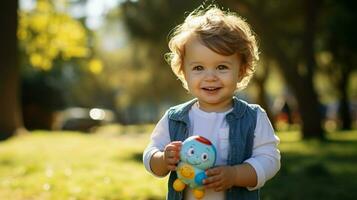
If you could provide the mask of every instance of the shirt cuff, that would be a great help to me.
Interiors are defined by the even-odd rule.
[[[265,183],[266,179],[263,167],[262,166],[257,160],[253,158],[250,158],[246,160],[245,159],[244,163],[247,163],[251,165],[254,169],[257,175],[257,185],[253,187],[247,187],[248,190],[251,191],[261,188]]]
[[[148,149],[144,152],[143,157],[143,162],[146,169],[146,170],[154,176],[159,178],[166,177],[164,176],[159,176],[154,173],[151,168],[150,163],[152,157],[156,152],[160,151],[159,149],[155,148],[152,148]]]

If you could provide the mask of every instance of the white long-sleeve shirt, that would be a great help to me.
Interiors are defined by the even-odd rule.
[[[252,156],[243,162],[248,163],[255,169],[257,176],[257,185],[254,187],[248,187],[247,190],[254,190],[263,186],[267,180],[271,179],[277,172],[280,168],[280,153],[277,147],[279,143],[279,139],[275,134],[271,124],[264,110],[259,109],[257,113],[257,121],[254,136],[254,140]],[[229,140],[229,126],[225,119],[226,114],[232,111],[232,109],[228,111],[220,113],[214,112],[207,112],[200,110],[195,103],[191,108],[189,112],[190,125],[189,130],[189,136],[194,135],[200,135],[210,140],[215,146],[217,150],[217,154],[216,165],[226,165],[227,161]],[[146,169],[152,174],[156,176],[152,171],[150,165],[151,156],[158,151],[163,151],[166,145],[170,143],[168,116],[166,113],[157,124],[151,136],[151,141],[144,151],[143,160]],[[224,200],[224,192],[216,192],[213,190],[207,190],[203,200]],[[194,200],[193,193],[189,190],[185,190],[185,199]]]

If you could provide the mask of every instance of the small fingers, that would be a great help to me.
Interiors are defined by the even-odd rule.
[[[181,145],[182,145],[180,141],[175,141],[173,142],[172,142],[168,145],[166,146],[164,151],[166,152],[169,157],[176,156],[178,156],[181,149]]]
[[[205,187],[209,189],[215,189],[221,187],[221,183],[216,181],[217,182],[210,182],[205,184]]]
[[[172,145],[177,147],[181,147],[182,146],[182,142],[180,141],[175,141],[171,142]]]
[[[164,159],[166,163],[167,167],[167,169],[172,170],[170,171],[176,170],[176,166],[179,161],[180,150],[182,145],[182,142],[180,141],[174,141],[167,145],[164,150]]]
[[[179,159],[174,157],[172,158],[168,158],[166,161],[168,164],[175,165],[179,162]]]
[[[205,184],[205,188],[210,189],[212,189],[217,192],[222,191],[224,191],[226,189],[222,181],[222,180],[217,177],[213,178],[210,178],[208,181],[206,178]]]
[[[179,152],[170,150],[165,152],[165,156],[166,158],[170,158],[173,159],[171,158],[178,159],[179,157]]]
[[[218,181],[219,179],[219,178],[215,176],[210,176],[212,177],[209,177],[203,180],[203,182],[204,184],[209,185]]]
[[[213,176],[220,174],[221,171],[220,168],[213,168],[206,170],[206,174],[208,177]]]
[[[176,150],[179,148],[171,144],[169,145],[165,148],[165,150],[170,151]]]
[[[176,165],[169,165],[168,164],[167,169],[171,171],[175,171],[177,167]]]
[[[166,158],[165,160],[167,167],[167,169],[172,170],[170,171],[176,170],[177,164],[179,161],[179,159],[174,157],[172,158]]]
[[[165,149],[169,150],[173,150],[180,151],[182,144],[182,142],[180,141],[175,141],[171,142],[171,143],[167,145]]]

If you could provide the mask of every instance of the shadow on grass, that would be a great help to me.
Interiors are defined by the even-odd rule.
[[[320,199],[329,200],[340,199],[349,200],[356,199],[357,195],[357,170],[352,170],[357,168],[357,155],[338,155],[336,154],[324,156],[314,155],[309,156],[296,153],[286,153],[282,155],[282,166],[278,174],[263,187],[262,192],[262,199],[267,200],[274,200],[287,199],[292,200],[299,199],[310,200]]]
[[[322,144],[335,144],[346,145],[350,145],[357,146],[357,141],[353,140],[344,140],[340,139],[342,140],[331,139],[327,139],[323,141]]]
[[[163,200],[166,198],[154,197],[147,197],[147,199],[145,200]]]
[[[142,163],[143,153],[141,152],[135,152],[137,153],[133,153],[129,159],[132,161],[140,163]]]

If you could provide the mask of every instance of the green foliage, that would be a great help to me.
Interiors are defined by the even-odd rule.
[[[166,41],[169,30],[183,21],[185,16],[184,14],[198,6],[202,2],[198,1],[184,0],[179,1],[175,0],[162,0],[152,1],[144,0],[134,1],[127,1],[122,4],[123,15],[123,19],[129,31],[132,35],[132,37],[151,41],[152,43]]]
[[[141,163],[142,152],[149,140],[149,133],[154,126],[134,126],[126,127],[113,125],[99,129],[99,134],[84,135],[73,132],[33,132],[31,135],[16,137],[4,142],[0,143],[0,199],[11,199],[15,200],[30,199],[81,199],[85,200],[104,199],[150,199],[163,200],[165,196],[167,179],[159,179],[148,174]],[[301,141],[298,132],[283,132],[278,134],[282,141],[280,147],[282,154],[282,166],[280,172],[262,188],[262,198],[270,200],[289,199],[324,199],[328,200],[337,199],[356,199],[357,175],[356,169],[357,165],[357,131],[330,133],[328,142],[320,142],[316,140],[306,141]]]

